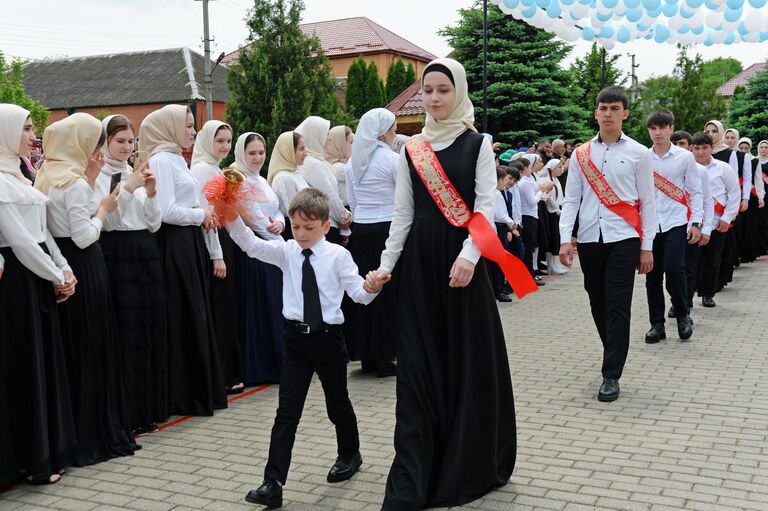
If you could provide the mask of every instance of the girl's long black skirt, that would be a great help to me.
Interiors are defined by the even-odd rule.
[[[215,410],[226,408],[227,403],[210,303],[210,262],[204,242],[202,228],[198,226],[179,226],[164,223],[159,232],[159,243],[163,268],[166,302],[166,320],[168,336],[168,378],[169,410],[171,414],[210,416]]]
[[[77,455],[74,463],[79,466],[89,465],[120,456],[132,455],[136,446],[131,434],[125,395],[122,357],[112,301],[108,274],[100,245],[98,241],[83,249],[79,248],[70,238],[55,238],[58,246],[72,268],[77,281],[75,294],[60,305],[60,316],[78,444]]]
[[[278,267],[250,257],[240,250],[237,258],[240,271],[239,287],[240,327],[240,337],[242,344],[244,382],[248,385],[278,382],[281,374],[284,350],[283,335],[285,328],[285,322],[282,312],[282,272]]]
[[[547,247],[546,251],[557,257],[559,253],[559,248],[561,243],[560,239],[559,226],[560,215],[557,213],[553,213],[547,212],[548,223],[547,221],[548,235]]]
[[[350,360],[381,361],[391,361],[395,359],[397,338],[396,297],[397,282],[390,281],[372,303],[368,305],[357,304],[349,300],[349,306],[344,310],[345,318],[345,334]],[[354,235],[350,237],[349,249],[362,277],[366,276],[369,271],[380,268],[380,257],[389,233],[390,221],[370,224],[354,223],[353,228]]]
[[[238,301],[239,289],[239,255],[242,251],[235,245],[226,229],[219,229],[218,234],[223,255],[223,259],[227,269],[225,278],[221,279],[211,276],[211,307],[216,333],[222,375],[225,387],[229,388],[243,382],[243,370],[240,333],[239,305]],[[212,274],[212,260],[209,264]]]
[[[0,487],[13,481],[22,469],[36,480],[45,480],[72,461],[76,450],[76,440],[65,358],[60,329],[59,316],[52,283],[39,277],[25,267],[17,258],[10,247],[0,249],[5,261],[3,274],[0,280],[0,308],[4,317],[0,323]]]
[[[146,230],[103,232],[100,239],[109,276],[118,329],[124,373],[125,390],[130,426],[134,429],[163,421],[168,417],[167,360],[167,342],[165,304],[165,294],[161,258],[156,235]]]

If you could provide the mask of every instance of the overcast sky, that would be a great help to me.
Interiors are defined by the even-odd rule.
[[[7,55],[31,59],[135,51],[184,46],[202,53],[202,2],[190,0],[37,0],[30,2],[3,2],[0,24],[0,49]],[[338,0],[305,0],[304,22],[311,22],[358,16],[365,16],[438,56],[445,56],[450,50],[447,44],[437,33],[441,28],[456,23],[459,9],[473,5],[471,0],[359,0],[351,2]],[[210,0],[211,35],[215,40],[212,49],[213,56],[235,50],[248,36],[243,20],[252,0]],[[644,40],[623,45],[619,44],[614,49],[624,55],[635,52],[639,66],[637,73],[641,80],[651,75],[669,74],[673,69],[676,51],[673,45],[660,45]],[[707,59],[722,56],[736,57],[746,66],[765,60],[768,55],[768,44],[743,44],[695,48]],[[589,44],[581,42],[576,47],[568,62],[586,52]],[[620,64],[627,73],[630,67],[629,58],[623,56]]]

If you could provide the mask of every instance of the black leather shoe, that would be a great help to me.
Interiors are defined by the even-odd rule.
[[[693,331],[693,323],[689,315],[685,316],[677,319],[677,323],[679,338],[684,341],[689,340],[692,335]]]
[[[246,501],[253,504],[259,504],[267,507],[268,508],[277,508],[282,506],[282,488],[276,480],[267,477],[259,488],[250,491],[245,498]]]
[[[709,308],[716,307],[716,304],[713,298],[714,297],[703,297],[702,300],[702,305]]]
[[[501,294],[500,294],[496,297],[497,301],[502,302],[513,302],[512,298],[509,294],[503,293]]]
[[[378,361],[377,364],[377,378],[384,378],[394,376],[396,376],[397,372],[397,366],[393,362],[389,361]]]
[[[676,318],[676,316],[674,306],[670,306],[667,315],[668,318]]]
[[[534,279],[536,283],[539,287],[544,286],[546,284],[542,278],[538,276],[535,276]]]
[[[327,482],[332,483],[341,482],[350,479],[358,470],[363,462],[359,451],[350,457],[346,458],[339,456],[327,475]]]
[[[651,329],[645,334],[645,342],[649,344],[657,343],[662,340],[666,339],[666,336],[664,324],[659,324],[653,325]]]
[[[615,401],[619,396],[620,391],[619,387],[619,383],[618,379],[610,378],[604,378],[603,382],[599,390],[598,396],[598,400],[602,402],[608,402]]]
[[[538,269],[534,271],[534,275],[537,276],[545,276],[549,275],[548,271]]]

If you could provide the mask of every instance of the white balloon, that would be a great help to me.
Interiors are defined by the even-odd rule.
[[[599,39],[599,43],[607,50],[610,50],[614,48],[616,43],[611,39]]]
[[[704,23],[705,19],[704,10],[700,8],[694,11],[694,15],[685,22],[691,27],[699,27]]]
[[[670,18],[668,22],[668,25],[671,31],[677,31],[683,26],[687,24],[684,20],[684,19],[678,16],[673,16],[675,17]]]
[[[715,31],[712,36],[712,39],[715,44],[722,44],[725,40],[727,35],[726,32],[722,31]]]
[[[594,28],[596,32],[599,32],[600,28],[604,25],[604,24],[605,23],[598,19],[597,14],[597,12],[593,12],[590,18],[590,25]]]
[[[582,19],[587,15],[589,11],[589,7],[583,4],[575,2],[571,7],[570,11],[571,11],[573,17],[577,19]]]
[[[758,32],[751,32],[742,37],[742,38],[745,42],[754,43],[759,42],[760,36]]]
[[[764,17],[762,13],[757,9],[752,9],[747,12],[744,18],[744,24],[749,33],[759,33],[764,25]]]
[[[719,13],[715,11],[711,11],[706,15],[705,22],[706,26],[712,29],[716,29],[722,25],[723,21],[723,16]]]
[[[737,21],[729,22],[724,20],[721,29],[726,32],[732,32],[736,31],[741,23],[740,19],[735,20]]]

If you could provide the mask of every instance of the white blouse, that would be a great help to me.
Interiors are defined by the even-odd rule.
[[[349,202],[347,194],[347,186],[346,171],[347,163],[343,162],[334,162],[331,166],[338,184],[339,195],[345,207],[349,205]]]
[[[334,175],[329,171],[324,162],[311,156],[307,156],[303,164],[298,168],[298,172],[303,176],[308,185],[324,193],[329,198],[331,226],[338,228],[342,221],[347,211],[339,195],[338,187],[338,183]],[[344,230],[343,235],[347,235],[352,231]]]
[[[259,201],[250,204],[250,210],[251,218],[243,218],[247,225],[259,235],[263,239],[270,240],[282,238],[279,234],[270,233],[267,229],[271,223],[270,218],[275,222],[282,222],[285,227],[286,220],[280,209],[280,202],[277,195],[269,185],[266,179],[259,175],[248,174],[248,182],[261,192],[262,196]]]
[[[51,201],[48,206],[47,216],[49,229],[53,237],[69,237],[81,249],[87,248],[99,239],[103,225],[101,220],[93,216],[98,208],[98,204],[94,199],[94,193],[89,184],[84,178],[80,178],[65,189],[50,187],[48,191],[48,195]]]
[[[162,222],[180,226],[201,225],[205,218],[205,213],[199,206],[199,188],[198,184],[187,167],[185,161],[181,155],[167,152],[160,152],[149,158],[149,165],[156,178],[157,199],[159,200],[162,213]]]
[[[198,163],[192,167],[191,172],[192,175],[198,185],[198,201],[201,208],[212,209],[209,204],[203,192],[203,187],[213,178],[221,175],[221,170],[216,166],[206,163]],[[223,252],[218,235],[218,229],[212,229],[208,231],[204,229],[204,240],[211,260],[219,260],[223,259]]]
[[[148,198],[146,191],[142,186],[131,193],[121,187],[118,198],[118,208],[108,215],[104,223],[103,230],[108,232],[113,231],[136,231],[147,230],[151,232],[157,232],[161,225],[162,219],[162,213],[159,202],[156,197]],[[94,194],[94,198],[97,203],[109,193],[111,182],[111,174],[102,171],[96,179]],[[124,172],[122,179],[123,185],[127,177]]]
[[[286,218],[288,217],[288,210],[291,202],[298,192],[310,186],[305,180],[302,175],[297,172],[289,171],[282,171],[275,175],[272,181],[272,188],[278,198],[279,204],[279,209]]]
[[[381,257],[381,269],[387,272],[391,272],[400,256],[414,217],[413,185],[411,179],[410,170],[403,150],[400,154],[398,165],[398,173],[395,191],[395,204],[393,217],[388,239]],[[489,138],[484,138],[478,156],[475,172],[475,194],[474,211],[482,213],[492,225],[495,203],[495,195],[497,183],[495,159]],[[470,236],[468,236],[458,256],[476,264],[480,257],[480,252]],[[452,145],[455,140],[444,142],[432,142],[433,149],[438,152]]]
[[[392,151],[390,147],[379,141],[368,167],[359,185],[355,180],[351,163],[347,163],[347,194],[355,223],[366,224],[391,221],[393,216],[395,201],[395,188],[398,171],[398,155]]]
[[[46,205],[50,199],[31,186],[24,184],[14,177],[0,172],[0,188],[4,189],[0,199],[0,247],[11,247],[15,255],[23,265],[38,276],[57,285],[64,284],[63,271],[72,271],[47,228]],[[41,243],[45,243],[50,255],[46,254],[40,246]],[[4,269],[4,258],[0,254],[0,269]]]

